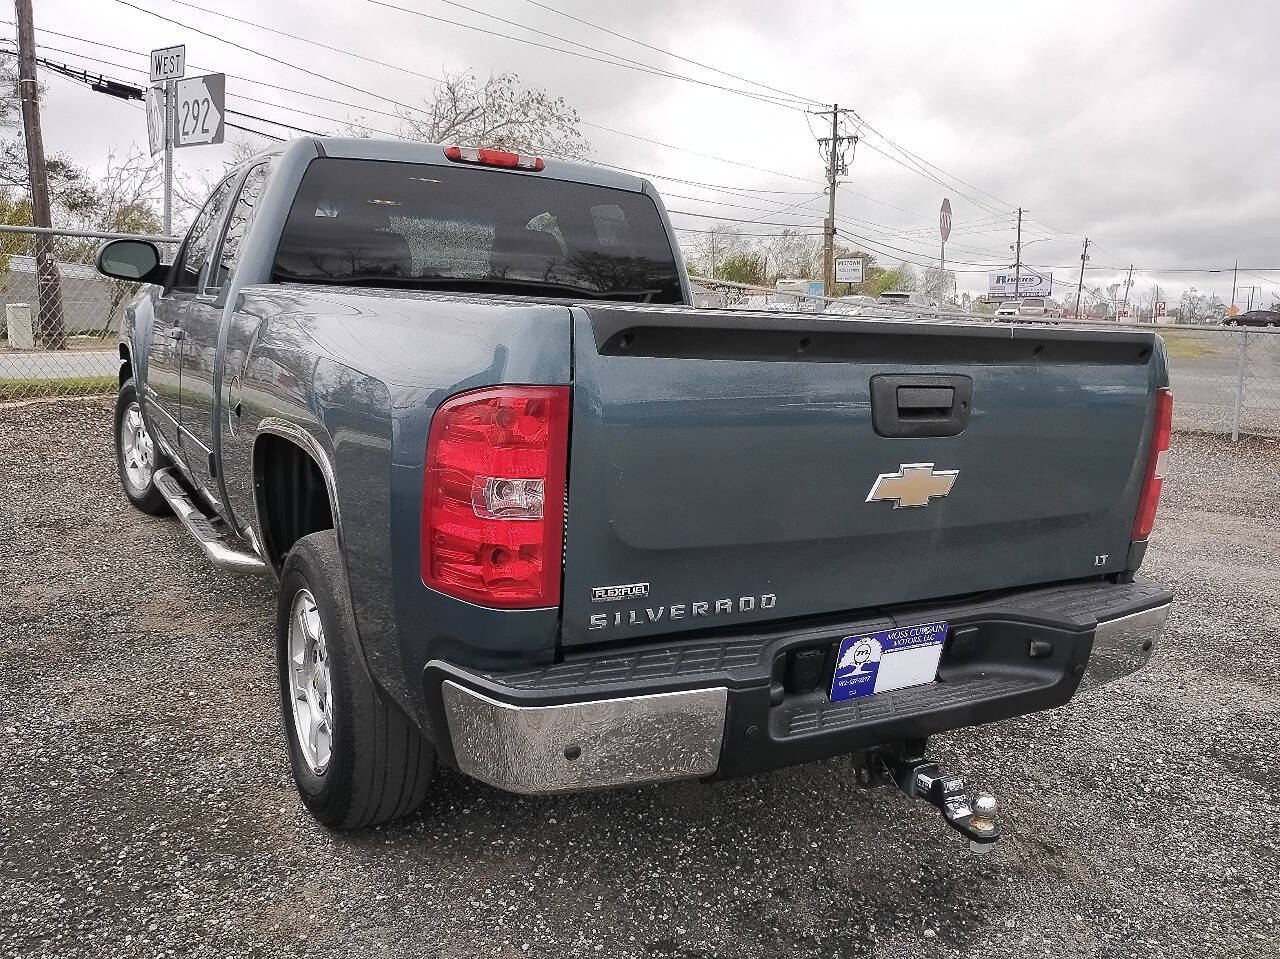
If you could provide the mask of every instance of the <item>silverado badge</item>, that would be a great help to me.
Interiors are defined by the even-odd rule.
[[[865,502],[892,501],[895,509],[905,507],[926,507],[932,498],[946,496],[951,490],[958,476],[958,470],[935,470],[932,463],[903,464],[896,473],[882,473],[876,479]]]

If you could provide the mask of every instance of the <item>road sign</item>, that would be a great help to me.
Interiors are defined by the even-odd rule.
[[[864,282],[863,259],[859,257],[852,258],[837,258],[835,262],[835,281],[841,283],[859,284]]]
[[[185,45],[176,45],[171,47],[156,49],[151,52],[151,69],[150,78],[152,83],[158,83],[183,77],[185,70]]]
[[[218,73],[179,80],[175,85],[176,95],[174,110],[174,147],[223,143],[225,134],[225,74]]]
[[[940,233],[942,241],[945,243],[949,238],[952,222],[952,213],[949,198],[944,198],[940,209],[939,218]]]
[[[1167,306],[1166,301],[1156,301],[1154,305],[1154,315],[1157,317],[1163,317],[1167,315]]]
[[[164,87],[154,86],[147,89],[145,98],[148,136],[151,156],[155,156],[165,150],[165,106],[166,100]]]

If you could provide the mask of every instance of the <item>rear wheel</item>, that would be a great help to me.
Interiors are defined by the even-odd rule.
[[[115,437],[119,478],[125,495],[136,508],[151,515],[162,515],[169,512],[168,504],[154,484],[155,473],[169,464],[148,433],[142,415],[134,381],[130,379],[122,385],[118,394],[115,415]]]
[[[304,805],[319,822],[333,829],[351,829],[387,822],[415,812],[425,798],[434,771],[435,751],[406,714],[374,685],[360,657],[347,583],[334,531],[328,530],[303,536],[291,549],[284,564],[277,608],[277,660],[283,724],[294,778]]]

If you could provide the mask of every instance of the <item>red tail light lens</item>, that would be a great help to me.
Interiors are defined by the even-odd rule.
[[[501,608],[533,608],[559,605],[569,417],[569,387],[501,386],[459,394],[443,402],[432,420],[427,449],[422,518],[421,571],[424,584],[441,592],[482,605]]]
[[[1148,539],[1153,527],[1166,471],[1171,437],[1173,398],[1171,389],[1161,388],[1158,392],[1154,428],[1145,481],[1131,538],[1134,542]]]
[[[451,161],[498,167],[524,169],[540,173],[546,166],[541,157],[516,153],[500,149],[448,146],[444,150],[445,157]]]

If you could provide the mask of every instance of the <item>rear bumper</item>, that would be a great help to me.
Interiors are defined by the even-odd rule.
[[[1090,690],[1135,672],[1149,660],[1170,608],[1172,593],[1142,580],[1128,584],[1092,582],[1013,592],[972,602],[910,607],[858,619],[831,619],[734,635],[577,654],[561,663],[514,673],[480,673],[435,660],[424,671],[430,734],[443,758],[473,777],[513,792],[548,793],[687,778],[738,776],[944,732],[1062,705],[1079,690]],[[845,635],[940,619],[951,624],[935,683],[832,704],[827,696],[836,647]],[[826,658],[816,687],[798,688],[788,667],[803,650]]]

